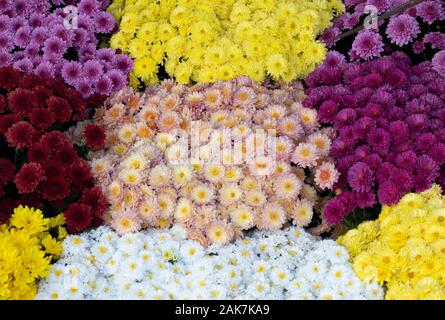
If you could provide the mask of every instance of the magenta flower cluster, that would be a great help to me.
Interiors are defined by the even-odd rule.
[[[17,0],[0,0],[0,66],[12,65],[17,69],[29,74],[35,74],[44,78],[61,77],[68,84],[74,87],[85,97],[95,94],[108,95],[112,92],[119,91],[128,84],[128,74],[132,68],[132,61],[127,55],[119,54],[110,48],[97,49],[100,37],[115,30],[116,26],[113,16],[104,10],[109,4],[108,0]],[[70,11],[65,8],[69,5],[75,6],[77,11]]]
[[[376,204],[391,205],[397,203],[403,195],[412,191],[420,192],[429,188],[435,180],[445,186],[445,107],[445,78],[443,73],[436,72],[432,62],[424,62],[418,65],[412,65],[409,57],[400,51],[387,56],[365,62],[346,62],[344,56],[331,50],[324,63],[311,74],[306,81],[308,88],[304,106],[317,108],[321,123],[332,125],[339,134],[332,144],[331,151],[341,175],[337,187],[342,190],[341,194],[328,202],[324,214],[328,223],[337,223],[342,221],[346,215],[358,208],[370,207]]]
[[[439,0],[424,1],[417,5],[390,17],[387,21],[380,19],[378,21],[378,29],[366,28],[358,33],[352,41],[352,46],[347,48],[349,56],[353,59],[357,59],[368,60],[375,57],[379,57],[385,51],[392,51],[392,48],[400,49],[401,48],[406,49],[419,56],[427,50],[432,50],[434,54],[436,51],[445,49],[445,34],[436,30],[436,26],[443,23],[445,16],[443,1]],[[377,11],[379,15],[406,2],[406,0],[346,0],[345,4],[347,8],[347,13],[335,19],[333,27],[325,31],[321,38],[331,49],[343,52],[343,45],[337,45],[338,35],[354,28],[363,22],[364,18],[369,15],[368,7],[373,6]]]

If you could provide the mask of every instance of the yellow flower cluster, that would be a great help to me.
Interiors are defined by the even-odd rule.
[[[356,229],[350,231],[345,235],[339,238],[338,242],[346,247],[350,252],[353,263],[353,267],[359,278],[365,281],[375,280],[387,286],[386,299],[445,299],[445,197],[441,195],[441,188],[435,184],[432,188],[422,193],[413,193],[405,195],[398,204],[390,207],[384,206],[378,220],[363,223]]]
[[[0,225],[0,300],[13,299],[33,299],[37,291],[37,287],[36,280],[49,275],[50,265],[52,261],[59,258],[62,252],[62,245],[61,241],[65,238],[67,234],[63,225],[65,221],[63,214],[57,216],[53,218],[44,218],[41,211],[26,207],[20,206],[14,210],[14,212],[8,224]]]
[[[332,18],[344,11],[344,4],[339,0],[181,0],[114,0],[109,10],[119,22],[119,32],[111,38],[111,48],[122,50],[134,59],[134,73],[131,77],[133,86],[137,77],[147,85],[158,83],[158,67],[163,64],[167,73],[180,83],[186,84],[191,81],[200,82],[214,82],[220,80],[228,80],[241,76],[249,76],[256,81],[261,82],[267,74],[275,80],[283,80],[287,82],[308,75],[325,57],[326,49],[324,45],[315,39],[323,30],[331,25]]]

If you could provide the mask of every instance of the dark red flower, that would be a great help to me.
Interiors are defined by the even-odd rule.
[[[0,158],[0,182],[5,185],[10,181],[13,179],[15,171],[15,167],[13,163],[6,159]]]
[[[90,206],[83,204],[75,204],[71,204],[68,209],[64,214],[66,221],[67,228],[70,233],[80,232],[87,228],[92,220],[93,217]]]
[[[6,139],[8,142],[10,147],[15,148],[23,149],[24,148],[28,148],[31,146],[38,136],[38,132],[32,125],[25,121],[19,121],[12,126],[8,129],[5,135]]]
[[[57,177],[57,176],[61,176],[70,181],[69,177],[66,176],[67,170],[61,163],[55,160],[49,160],[44,166],[45,173],[48,178]]]
[[[36,163],[28,163],[23,165],[19,172],[15,175],[14,181],[19,193],[23,194],[24,193],[31,193],[36,189],[40,182],[44,181],[45,179],[44,171],[40,164]]]
[[[8,91],[10,91],[17,87],[22,75],[19,71],[10,66],[6,67],[0,68],[0,87],[5,89]]]
[[[60,150],[59,149],[55,155],[55,159],[60,162],[62,166],[68,166],[72,164],[77,161],[78,157],[76,152],[71,144],[65,144]]]
[[[66,97],[67,94],[71,89],[66,86],[64,82],[57,79],[51,78],[47,78],[49,79],[45,79],[45,83],[44,84],[47,88],[51,90],[57,95],[62,97]]]
[[[86,102],[87,104],[87,108],[89,109],[93,109],[93,110],[102,105],[104,101],[105,101],[107,97],[106,96],[95,93],[87,98]]]
[[[36,127],[42,130],[45,130],[49,128],[56,120],[56,115],[51,111],[47,109],[43,108],[34,108],[32,112],[30,113],[29,117],[29,121]]]
[[[70,102],[71,108],[72,106],[74,120],[79,121],[84,120],[86,116],[86,111],[87,105],[85,101],[79,94],[76,90],[70,89],[69,89],[65,96],[66,100]]]
[[[46,145],[39,142],[37,142],[32,145],[28,151],[27,156],[28,154],[28,159],[30,162],[34,162],[43,164],[47,162],[49,156],[51,151]]]
[[[35,94],[37,98],[39,106],[45,106],[46,104],[47,99],[49,99],[52,95],[53,94],[52,90],[49,89],[43,86],[38,86],[32,89],[32,90]]]
[[[87,146],[90,148],[102,148],[105,146],[106,140],[106,136],[104,128],[100,126],[93,124],[89,124],[85,126],[85,128],[84,133]]]
[[[36,75],[28,74],[24,74],[21,79],[19,83],[19,87],[27,89],[32,89],[36,87],[37,86],[43,85],[45,82],[43,78]]]
[[[68,143],[66,136],[62,133],[58,131],[54,131],[46,133],[41,137],[41,138],[39,142],[44,145],[45,145],[50,149],[52,153],[56,154],[62,147]]]
[[[1,184],[0,185],[0,197],[3,197],[5,194],[4,186]]]
[[[95,187],[85,190],[80,200],[80,203],[82,203],[86,204],[91,207],[92,211],[92,212],[95,216],[102,217],[103,213],[107,210],[108,202],[102,191],[101,187],[97,186],[95,186]]]
[[[87,162],[81,159],[78,162],[71,166],[69,175],[71,179],[72,183],[80,189],[82,189],[86,187],[93,187],[94,183],[93,176],[90,167]]]
[[[36,96],[32,91],[28,89],[19,88],[14,91],[9,93],[8,96],[9,110],[12,112],[22,116],[27,115],[36,107],[38,106],[38,100]]]
[[[70,120],[72,113],[71,107],[67,101],[61,98],[55,96],[51,96],[47,101],[47,105],[49,109],[50,110],[56,115],[58,120],[61,122],[66,122]]]
[[[69,184],[64,177],[60,176],[53,176],[55,177],[48,178],[42,186],[42,195],[43,199],[51,201],[63,199],[69,195],[70,191]]]
[[[0,115],[0,134],[5,134],[8,129],[14,124],[19,121],[20,121],[21,117],[15,114],[8,114],[4,115]]]

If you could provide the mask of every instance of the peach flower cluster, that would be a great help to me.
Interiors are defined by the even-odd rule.
[[[148,87],[144,93],[136,93],[128,88],[110,97],[102,108],[97,111],[94,120],[95,124],[106,129],[107,148],[89,153],[93,173],[105,191],[111,206],[105,220],[119,233],[134,232],[147,227],[166,228],[174,224],[181,224],[187,228],[188,238],[196,240],[205,246],[213,244],[222,245],[240,237],[244,231],[251,229],[274,230],[284,227],[289,221],[301,227],[307,226],[321,209],[322,203],[317,194],[333,187],[338,178],[338,172],[329,156],[333,130],[320,128],[316,111],[302,106],[303,88],[298,82],[276,88],[259,85],[244,77],[233,80],[189,87],[166,80],[156,87]],[[72,133],[74,139],[80,139],[85,123],[81,123]],[[214,153],[215,142],[220,143],[221,153]],[[263,149],[259,156],[252,157],[251,152]]]

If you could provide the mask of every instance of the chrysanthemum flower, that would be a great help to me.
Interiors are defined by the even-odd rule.
[[[179,118],[176,112],[165,112],[160,115],[159,119],[157,124],[160,131],[164,132],[168,132],[175,128],[179,125]]]
[[[318,159],[319,158],[317,148],[314,144],[308,143],[300,143],[296,148],[293,155],[292,160],[293,162],[297,163],[303,167],[311,167],[315,166]]]
[[[249,106],[250,105],[254,102],[255,96],[255,92],[250,88],[246,87],[242,87],[236,92],[234,97],[235,99],[234,101],[235,105],[245,106]]]
[[[132,215],[121,213],[122,214],[118,214],[114,215],[111,223],[113,228],[115,229],[117,233],[122,235],[123,234],[130,232],[135,232],[140,230],[141,226],[141,221],[139,218]]]
[[[212,109],[216,109],[220,104],[222,100],[222,96],[220,91],[216,89],[210,89],[204,92],[204,102],[208,107]]]
[[[128,124],[123,126],[122,127],[118,132],[118,136],[120,140],[121,141],[128,144],[132,142],[136,136],[136,131],[133,125]]]
[[[192,219],[193,215],[193,208],[192,204],[190,200],[186,198],[180,198],[176,206],[175,213],[174,213],[176,220],[180,223],[186,223],[190,221]]]
[[[317,148],[319,154],[323,156],[328,155],[330,150],[331,142],[331,141],[328,136],[322,133],[314,133],[308,137],[308,142],[314,144]]]
[[[369,166],[361,162],[357,162],[349,169],[348,174],[348,182],[352,189],[359,192],[363,192],[371,190],[373,183],[373,173]]]
[[[101,127],[93,124],[88,124],[85,128],[85,133],[84,133],[87,146],[91,148],[103,148],[105,145],[106,140],[106,136],[104,128]]]
[[[84,204],[72,204],[64,214],[66,220],[67,228],[72,232],[78,232],[86,228],[90,223],[92,221],[93,215],[90,207]]]
[[[371,30],[365,30],[359,32],[352,45],[351,53],[350,54],[359,58],[366,60],[368,60],[374,57],[378,57],[383,51],[383,42],[381,36],[377,33]]]
[[[172,173],[172,179],[174,184],[179,186],[183,186],[193,178],[193,173],[190,167],[186,166],[175,166]]]
[[[225,222],[213,222],[208,228],[206,233],[209,240],[211,244],[220,245],[224,245],[230,242],[232,239],[234,235],[232,227],[227,223]]]
[[[191,194],[192,200],[198,204],[207,204],[211,202],[213,200],[214,192],[212,188],[204,184],[200,184],[192,189]]]
[[[233,183],[225,183],[227,184],[223,184],[219,192],[219,199],[222,204],[227,206],[235,203],[242,198],[242,191],[240,187],[237,184]]]
[[[313,212],[313,208],[310,202],[309,202],[305,200],[299,200],[294,205],[291,211],[291,217],[293,220],[294,224],[299,226],[300,227],[304,227],[308,225],[312,220]]]
[[[40,164],[36,163],[28,163],[24,164],[14,178],[14,182],[20,194],[21,193],[30,193],[34,191],[40,183],[46,179],[44,171]]]
[[[138,207],[138,217],[143,221],[141,222],[147,225],[152,225],[157,220],[158,216],[158,205],[156,201],[152,199],[150,199],[143,201]]]
[[[445,15],[443,4],[439,2],[435,1],[425,1],[416,6],[416,11],[419,16],[425,21],[429,24],[431,24],[436,21],[444,19]]]
[[[441,74],[443,74],[445,71],[445,50],[439,51],[441,52],[436,53],[432,60],[432,64],[435,71]]]
[[[168,167],[164,165],[158,165],[150,171],[149,178],[150,184],[157,187],[164,186],[164,185],[168,184],[171,175],[170,171]]]
[[[142,154],[138,153],[135,153],[131,155],[124,161],[124,165],[127,169],[142,170],[145,168],[147,162],[145,158]]]
[[[211,222],[215,221],[216,217],[216,208],[212,206],[197,206],[194,210],[194,214],[193,218],[192,225],[199,230],[203,230],[207,228]]]
[[[340,175],[339,173],[333,164],[329,162],[325,162],[316,168],[315,177],[315,182],[319,188],[324,189],[329,188],[327,189],[331,189],[338,180],[338,179]]]
[[[261,213],[257,217],[256,225],[259,229],[270,230],[277,230],[281,228],[286,220],[286,216],[285,212],[281,206],[275,203],[268,203],[261,209]]]
[[[277,196],[281,198],[291,200],[289,199],[294,199],[299,193],[301,189],[302,185],[302,183],[300,179],[293,175],[287,175],[286,174],[278,176],[274,182],[274,187],[276,191]]]
[[[213,183],[220,181],[223,179],[225,172],[225,168],[223,165],[219,164],[211,164],[207,166],[206,166],[204,170],[204,173],[207,180]]]
[[[10,147],[21,149],[28,148],[32,145],[36,138],[38,134],[37,130],[29,123],[25,121],[20,121],[11,126],[7,131],[5,135],[6,139],[8,142]]]
[[[231,220],[234,225],[242,229],[243,230],[247,230],[254,226],[254,213],[252,209],[246,206],[241,206],[236,209],[232,210],[230,213]]]
[[[407,44],[412,41],[413,38],[416,37],[420,30],[418,23],[415,18],[407,14],[402,14],[402,15],[391,17],[386,30],[386,33],[391,42],[397,44],[398,46],[402,46]]]
[[[120,172],[120,178],[124,184],[132,186],[137,185],[138,185],[141,180],[141,176],[139,172],[137,170],[131,169],[125,169]]]
[[[120,103],[113,105],[110,109],[106,110],[104,117],[105,123],[108,124],[114,124],[120,121],[124,115],[125,112],[124,105]]]

